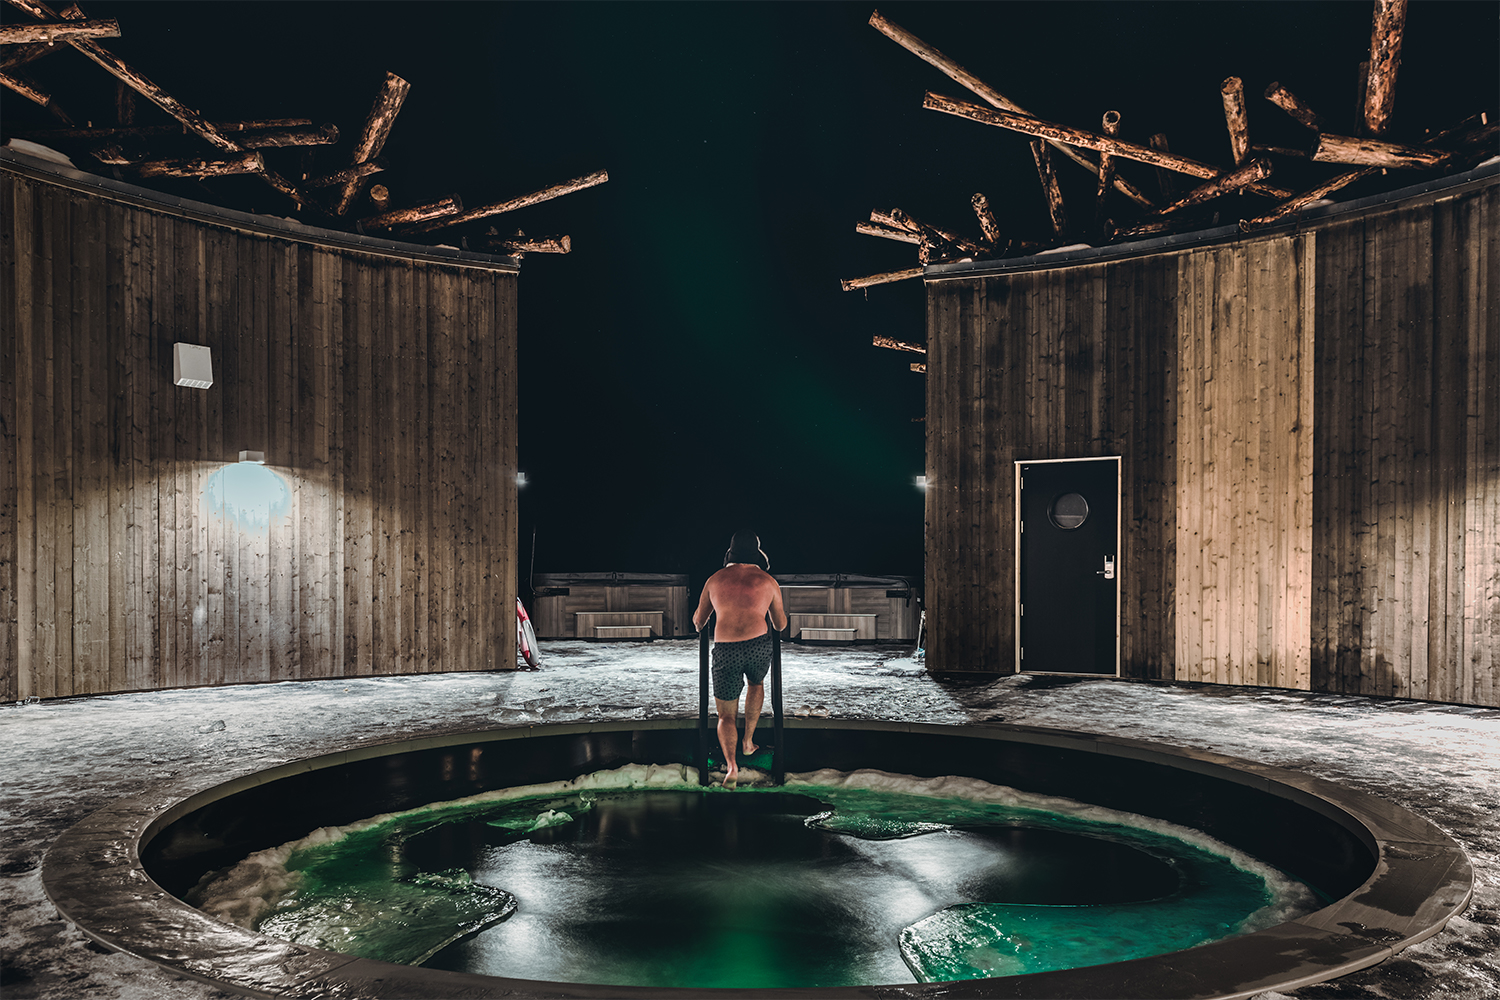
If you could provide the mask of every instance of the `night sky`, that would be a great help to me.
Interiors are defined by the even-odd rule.
[[[1218,85],[1229,74],[1244,77],[1252,143],[1305,146],[1309,134],[1259,95],[1278,79],[1327,117],[1331,131],[1354,132],[1356,66],[1369,52],[1370,3],[272,3],[85,2],[89,16],[118,18],[124,36],[103,43],[210,120],[303,116],[340,125],[341,145],[320,153],[319,170],[341,167],[387,69],[413,85],[384,152],[393,208],[457,193],[473,208],[605,167],[610,183],[498,219],[504,231],[571,235],[571,255],[530,255],[522,265],[520,327],[521,566],[538,571],[689,572],[695,588],[718,564],[731,532],[745,526],[760,532],[774,571],[922,575],[924,428],[924,378],[907,367],[918,356],[871,347],[874,333],[920,343],[926,336],[922,287],[915,281],[844,294],[838,279],[915,266],[915,247],[854,234],[854,223],[895,205],[938,225],[978,235],[969,195],[985,191],[1007,233],[1042,240],[1047,218],[1026,138],[921,109],[925,89],[981,102],[866,24],[874,8],[941,49],[1037,116],[1094,130],[1104,109],[1123,113],[1122,137],[1138,142],[1164,131],[1176,152],[1218,164],[1231,162]],[[1406,142],[1497,105],[1497,4],[1416,0],[1408,16],[1392,137]],[[222,178],[188,195],[286,216],[292,205],[252,179]],[[79,57],[50,57],[89,84],[106,122],[114,82]],[[1064,192],[1081,210],[1094,182],[1081,169],[1061,163]],[[1151,169],[1128,163],[1121,172],[1154,194]],[[1295,172],[1272,178],[1300,190]],[[6,115],[26,102],[7,94]]]

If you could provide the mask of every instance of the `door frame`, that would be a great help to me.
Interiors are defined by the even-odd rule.
[[[1116,474],[1115,633],[1114,677],[1121,677],[1121,583],[1123,579],[1122,540],[1123,510],[1123,489],[1122,456],[1116,455],[1053,459],[1017,459],[1013,461],[1014,469],[1013,543],[1014,559],[1013,603],[1014,639],[1013,658],[1017,673],[1025,672],[1050,673],[1046,671],[1027,671],[1022,656],[1021,545],[1021,503],[1022,499],[1021,470],[1023,465],[1114,461]]]

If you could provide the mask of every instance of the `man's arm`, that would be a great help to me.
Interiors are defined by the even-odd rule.
[[[788,623],[788,618],[784,608],[780,586],[773,579],[773,596],[770,606],[770,611],[774,628],[779,632],[786,631]]]
[[[709,581],[704,586],[699,604],[692,617],[695,630],[702,631],[713,609],[710,596]]]

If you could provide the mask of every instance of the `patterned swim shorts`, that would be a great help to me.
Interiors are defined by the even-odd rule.
[[[772,657],[772,637],[768,632],[756,638],[734,642],[714,642],[711,647],[710,658],[712,681],[715,698],[722,700],[738,700],[745,679],[752,685],[762,684]]]

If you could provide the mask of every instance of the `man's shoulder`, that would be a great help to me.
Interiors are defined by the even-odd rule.
[[[729,578],[745,581],[776,584],[776,579],[766,571],[757,566],[747,563],[736,563],[725,567],[717,571],[708,578],[709,584],[720,578]]]

